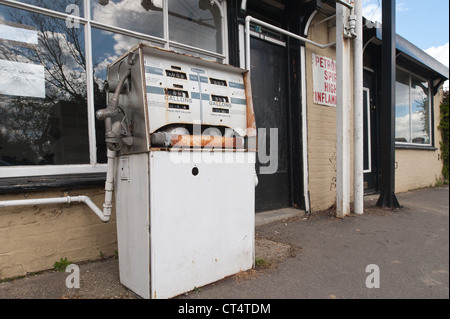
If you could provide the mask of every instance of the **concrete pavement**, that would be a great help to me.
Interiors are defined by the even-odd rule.
[[[354,215],[341,219],[331,217],[325,213],[314,216],[310,219],[285,223],[281,222],[260,227],[257,232],[258,236],[272,239],[277,242],[289,243],[299,246],[300,250],[294,258],[290,258],[278,264],[277,268],[266,272],[251,280],[237,282],[230,279],[206,287],[201,290],[189,294],[186,298],[275,298],[283,299],[326,298],[449,298],[449,187],[424,189],[398,194],[398,199],[403,208],[394,211],[375,208],[376,196],[367,197],[365,214],[361,216]],[[378,265],[380,277],[380,288],[366,288],[366,279],[373,271],[366,272],[367,265]]]
[[[213,298],[238,299],[310,299],[421,298],[449,298],[449,190],[446,186],[438,188],[428,188],[397,194],[400,203],[404,208],[397,210],[387,210],[374,207],[377,196],[366,197],[365,214],[361,216],[352,215],[343,219],[334,218],[331,210],[313,214],[309,219],[299,216],[257,227],[257,256],[260,266],[256,269],[230,277],[180,296],[176,299],[208,299]],[[137,298],[119,283],[117,258],[80,265],[81,277],[81,289],[66,289],[65,280],[68,274],[49,271],[8,282],[0,283],[0,298]],[[366,288],[366,277],[375,275],[372,270],[366,273],[367,265],[375,265],[379,271],[379,288]]]

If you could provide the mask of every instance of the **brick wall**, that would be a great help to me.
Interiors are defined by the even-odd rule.
[[[322,105],[314,104],[313,92],[312,57],[313,53],[336,60],[336,51],[334,46],[326,49],[321,49],[315,46],[307,44],[306,49],[307,116],[308,138],[309,187],[312,213],[331,207],[336,201],[336,108]],[[335,28],[330,26],[326,22],[316,26],[310,27],[308,38],[316,42],[323,44],[329,43],[335,41]],[[320,15],[316,15],[311,24],[312,25],[324,18]]]
[[[99,259],[101,254],[105,257],[114,255],[117,248],[117,242],[115,218],[115,212],[108,223],[103,223],[85,204],[75,203],[69,206],[65,204],[12,207],[0,209],[0,280],[23,275],[29,273],[53,268],[54,263],[62,258],[74,262]],[[0,200],[12,200],[83,195],[89,196],[95,202],[98,207],[102,207],[104,199],[104,190],[100,188],[71,191],[46,191],[24,194],[0,195]]]

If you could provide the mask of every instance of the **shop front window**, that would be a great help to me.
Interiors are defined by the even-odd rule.
[[[221,31],[222,27],[221,16],[219,8],[208,0],[178,0],[169,2],[168,12],[169,16],[169,36],[170,40],[214,52],[222,53],[222,44]]]
[[[7,177],[104,172],[106,159],[106,148],[104,140],[104,123],[95,119],[95,110],[107,107],[106,94],[103,89],[108,66],[139,42],[224,63],[227,59],[224,33],[226,22],[223,14],[226,4],[223,0],[60,0],[3,0],[0,5],[0,177]],[[38,169],[27,169],[33,165]]]
[[[91,17],[93,21],[112,26],[128,30],[163,38],[163,14],[162,7],[160,8],[154,5],[152,7],[150,1],[148,6],[143,5],[141,1],[133,0],[111,0],[107,1],[91,1]]]
[[[396,121],[395,138],[397,143],[419,144],[426,145],[431,145],[431,126],[430,93],[428,81],[424,80],[401,69],[397,69],[396,84]]]
[[[74,14],[79,16],[83,16],[84,4],[84,0],[56,0],[58,1],[52,0],[53,1],[45,0],[17,0],[17,1],[42,8],[47,9],[53,10],[59,12]]]
[[[106,93],[104,90],[104,84],[107,79],[107,66],[115,61],[124,54],[131,48],[140,43],[145,43],[154,46],[158,46],[158,44],[148,41],[144,41],[138,38],[111,32],[96,28],[92,28],[91,34],[92,38],[93,73],[94,77],[93,86],[94,84],[94,107],[96,111],[105,107]],[[100,163],[106,163],[106,151],[105,134],[104,121],[95,120],[96,124],[97,161]]]
[[[396,142],[404,142],[406,143],[410,141],[410,105],[409,82],[409,74],[401,70],[397,70],[396,77],[396,123],[395,127],[396,135],[395,133]]]
[[[1,21],[0,28],[1,39],[0,44],[0,159],[3,165],[37,165],[82,164],[89,163],[89,145],[87,113],[86,62],[84,43],[84,32],[82,28],[67,28],[65,20],[50,17],[18,9],[0,6]]]
[[[411,114],[412,118],[411,125],[411,139],[412,143],[425,144],[431,144],[430,135],[430,116],[429,93],[428,82],[419,79],[412,76],[411,79]]]

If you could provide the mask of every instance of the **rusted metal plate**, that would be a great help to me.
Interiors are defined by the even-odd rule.
[[[250,72],[246,71],[243,75],[245,88],[246,102],[247,107],[246,111],[247,117],[247,136],[250,137],[255,137],[257,134],[255,116],[253,104],[251,85]]]
[[[241,149],[244,147],[244,139],[239,137],[227,137],[215,136],[193,135],[173,135],[171,139],[171,143],[173,147],[199,147],[203,148],[208,147],[210,148]]]

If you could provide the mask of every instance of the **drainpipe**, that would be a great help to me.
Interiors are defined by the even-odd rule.
[[[105,200],[103,206],[103,211],[96,206],[89,197],[85,196],[50,198],[4,201],[0,201],[0,208],[5,207],[18,206],[65,203],[69,204],[73,202],[84,203],[104,222],[109,222],[112,211],[112,201],[114,186],[114,171],[116,151],[114,149],[116,144],[121,141],[121,136],[117,136],[113,129],[111,117],[121,112],[119,106],[119,97],[122,92],[124,85],[131,73],[131,68],[129,68],[121,77],[116,87],[114,87],[115,92],[108,104],[107,108],[96,111],[96,118],[100,120],[105,120],[105,125],[107,148],[107,172],[105,186]],[[133,64],[133,56],[131,53],[128,60],[129,65]]]
[[[108,150],[107,153],[108,160],[107,165],[107,172],[105,186],[105,200],[103,206],[103,211],[97,207],[95,203],[87,196],[82,195],[78,196],[73,196],[50,198],[16,200],[0,201],[0,208],[18,206],[27,206],[49,204],[59,204],[64,203],[69,205],[74,202],[79,203],[84,203],[104,222],[109,222],[112,211],[112,198],[114,179],[113,177],[116,152]]]
[[[354,0],[354,15],[355,23],[353,44],[354,62],[353,73],[354,87],[353,89],[354,99],[354,154],[354,213],[359,215],[363,214],[364,204],[364,149],[363,107],[363,42],[362,19],[362,0]]]
[[[247,4],[247,0],[242,0],[241,4],[241,8],[240,9],[242,13],[245,13],[246,12]]]
[[[107,155],[108,159],[107,166],[107,172],[105,186],[105,201],[103,205],[103,211],[97,207],[95,203],[87,196],[82,195],[78,196],[73,196],[50,198],[16,200],[0,201],[0,208],[18,206],[24,206],[48,204],[59,204],[64,203],[69,205],[74,202],[79,203],[84,203],[104,222],[109,222],[112,211],[112,199],[114,166],[116,152],[108,150]]]
[[[103,212],[105,216],[110,216],[112,212],[112,199],[114,187],[114,169],[116,152],[111,150],[107,149],[107,172],[105,184],[105,200],[103,206]]]
[[[95,203],[87,196],[82,195],[78,196],[73,196],[50,198],[16,200],[0,201],[0,208],[18,206],[29,206],[47,204],[60,204],[64,203],[69,205],[74,202],[79,203],[84,203],[99,217],[102,222],[108,222],[112,213],[112,198],[114,179],[113,177],[116,152],[107,149],[107,155],[108,159],[107,166],[107,172],[105,186],[105,200],[103,206],[103,211],[97,207]]]
[[[245,45],[246,51],[246,69],[251,71],[250,62],[250,23],[252,22],[256,24],[285,35],[304,42],[315,46],[322,49],[325,49],[336,45],[336,42],[329,43],[325,44],[321,44],[313,41],[301,36],[270,24],[263,21],[255,18],[251,16],[247,16],[245,20],[245,31],[246,41]]]
[[[103,206],[103,211],[96,206],[89,197],[85,196],[66,197],[52,198],[34,199],[20,200],[0,201],[0,208],[4,207],[33,205],[65,203],[69,204],[73,202],[85,203],[103,222],[109,222],[112,211],[112,202],[114,179],[114,169],[116,152],[110,149],[111,144],[118,141],[116,134],[112,131],[111,117],[121,112],[118,107],[120,95],[125,82],[131,73],[129,68],[120,79],[113,97],[109,102],[107,108],[96,112],[97,119],[105,120],[106,140],[108,145],[107,152],[108,161],[107,162],[107,172],[105,186],[105,200]]]
[[[108,222],[110,218],[110,210],[105,209],[104,211],[100,210],[92,201],[89,197],[85,196],[70,196],[66,197],[49,198],[37,199],[15,200],[4,201],[0,201],[0,208],[5,207],[20,206],[24,206],[48,204],[60,204],[64,203],[69,205],[73,202],[84,203],[89,206],[90,209],[104,222]]]
[[[337,2],[336,5],[336,43],[337,85],[336,126],[336,133],[337,137],[336,144],[336,217],[342,218],[350,214],[350,124],[351,102],[348,82],[350,78],[350,43],[348,39],[349,35],[347,32],[346,27],[348,20],[348,9]]]

